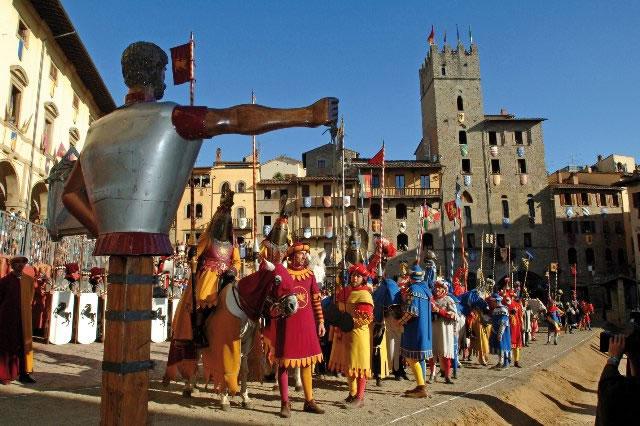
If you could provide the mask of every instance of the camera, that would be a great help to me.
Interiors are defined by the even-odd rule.
[[[630,314],[630,319],[629,323],[622,334],[625,336],[625,346],[623,352],[624,354],[630,350],[637,352],[640,348],[640,310],[633,310]],[[600,335],[600,351],[605,353],[609,351],[609,347],[610,339],[616,334],[620,334],[607,331],[603,331]]]

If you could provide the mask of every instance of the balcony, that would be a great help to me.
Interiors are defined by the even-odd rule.
[[[325,208],[342,207],[343,199],[342,197],[328,196],[308,196],[306,197],[301,197],[299,200],[299,208],[303,209],[306,208]],[[356,207],[357,198],[354,196],[349,196],[349,203],[344,207]]]
[[[253,229],[253,219],[244,217],[246,218],[234,218],[232,219],[233,227],[234,229],[239,230],[247,230],[249,231]]]
[[[311,227],[304,227],[294,230],[294,235],[295,239],[325,238],[330,239],[335,237],[335,229],[331,226],[326,227],[321,227],[317,228]]]
[[[386,187],[384,188],[371,188],[371,197],[380,197],[383,193],[385,198],[433,198],[431,197],[440,198],[440,188],[425,188],[403,187]]]

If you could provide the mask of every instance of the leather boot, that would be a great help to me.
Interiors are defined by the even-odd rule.
[[[426,389],[426,386],[422,385],[420,385],[411,391],[405,393],[405,397],[412,398],[425,398],[429,396]]]
[[[361,398],[354,397],[352,401],[348,403],[347,402],[346,408],[349,409],[361,408],[364,407],[364,399],[359,399]]]
[[[291,408],[290,403],[291,402],[287,401],[281,403],[281,409],[279,415],[280,417],[285,418],[290,418],[291,412]]]
[[[303,411],[316,414],[323,414],[326,412],[320,408],[313,399],[309,401],[305,401],[303,409]]]

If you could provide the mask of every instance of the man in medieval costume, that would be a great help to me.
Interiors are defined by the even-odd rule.
[[[561,319],[564,313],[558,306],[556,302],[552,298],[546,315],[547,329],[547,340],[546,345],[550,344],[551,336],[553,336],[553,341],[554,345],[558,345],[558,336],[561,329],[562,325]]]
[[[509,323],[511,335],[513,361],[513,365],[518,368],[522,368],[520,363],[522,347],[524,346],[523,337],[523,312],[522,305],[515,291],[509,290],[505,292],[504,302],[509,311]]]
[[[498,361],[495,368],[507,368],[511,362],[512,347],[508,308],[502,304],[503,298],[498,293],[494,293],[491,298],[492,308],[492,327],[490,339],[490,345],[491,353],[498,355]]]
[[[418,264],[412,266],[410,275],[411,283],[403,292],[403,316],[400,321],[404,328],[401,341],[401,352],[407,364],[413,371],[416,382],[416,387],[405,392],[405,397],[416,398],[423,398],[428,396],[425,383],[425,372],[421,364],[432,357],[432,313],[431,306],[432,294],[429,288],[435,277],[435,265],[434,261],[428,261],[426,274]]]
[[[281,397],[281,406],[280,417],[289,418],[291,413],[291,407],[288,396],[288,368],[299,367],[301,375],[305,401],[302,411],[319,414],[325,413],[316,403],[313,397],[312,375],[315,364],[322,360],[322,351],[320,347],[319,338],[325,335],[325,329],[321,303],[321,294],[313,273],[309,268],[308,257],[310,249],[308,245],[298,241],[287,250],[288,272],[294,283],[294,292],[298,301],[298,311],[287,318],[278,318],[272,322],[275,329],[275,342],[271,336],[265,336],[265,344],[269,359],[278,366],[277,372],[279,388]]]
[[[434,317],[432,325],[433,341],[432,339],[433,356],[429,361],[431,381],[435,380],[435,360],[439,361],[441,370],[447,384],[452,384],[451,375],[452,362],[455,357],[455,345],[457,321],[458,314],[455,302],[448,294],[448,285],[444,280],[440,279],[435,281],[433,299],[431,306]]]
[[[348,332],[344,332],[334,327],[334,338],[331,358],[329,365],[330,370],[338,371],[348,378],[349,394],[345,400],[348,408],[359,408],[364,406],[364,396],[367,379],[371,377],[371,340],[370,325],[373,320],[373,310],[374,304],[370,289],[366,281],[369,276],[369,272],[364,264],[359,263],[351,266],[349,270],[350,287],[341,290],[341,294],[337,295],[338,305],[341,310],[350,314],[353,319],[353,329]]]
[[[36,383],[30,375],[33,371],[32,326],[32,303],[34,291],[34,282],[32,278],[22,272],[29,260],[22,256],[17,256],[10,259],[11,272],[0,280],[0,383],[5,385],[16,379],[23,384]]]
[[[196,276],[195,303],[196,303],[195,327],[203,327],[206,318],[217,305],[219,293],[225,284],[234,280],[240,268],[240,258],[238,248],[234,241],[231,217],[231,209],[233,205],[233,190],[222,195],[221,203],[206,229],[199,239],[196,254],[198,261]],[[193,295],[190,283],[183,293],[172,322],[172,337],[165,375],[165,383],[169,380],[176,380],[178,373],[185,379],[192,378],[197,372],[197,358],[195,343],[202,346],[203,342],[194,342],[193,307]]]
[[[401,299],[400,288],[394,280],[388,278],[378,277],[378,284],[373,293],[374,307],[373,348],[372,367],[377,386],[381,386],[381,379],[386,378],[389,374],[395,360],[399,365],[399,338],[401,333],[401,329],[396,322],[398,318],[394,318],[393,312],[397,311],[394,307],[400,308]],[[390,347],[392,351],[392,355],[388,353]]]

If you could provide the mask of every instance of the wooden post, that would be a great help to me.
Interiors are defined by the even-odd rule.
[[[148,371],[152,366],[150,358],[151,311],[153,272],[153,258],[148,256],[133,257],[111,256],[109,263],[109,272],[110,282],[108,288],[105,341],[104,345],[101,410],[101,425],[143,425],[147,423],[149,375]]]

